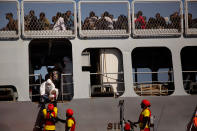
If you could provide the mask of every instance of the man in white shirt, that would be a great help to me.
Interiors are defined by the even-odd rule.
[[[61,13],[59,11],[56,15],[56,18],[57,20],[54,26],[53,25],[53,30],[57,31],[62,30],[66,30],[64,19],[64,18],[61,17]]]
[[[103,16],[104,16],[105,21],[106,20],[108,27],[107,25],[107,29],[113,29],[113,21],[110,17],[109,13],[108,12],[104,12]]]

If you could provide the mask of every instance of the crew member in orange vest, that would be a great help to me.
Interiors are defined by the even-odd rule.
[[[66,112],[66,120],[61,119],[57,117],[57,120],[61,122],[65,123],[65,131],[75,131],[75,127],[76,123],[75,118],[73,116],[74,113],[72,109],[67,109]]]
[[[151,112],[149,108],[151,105],[149,101],[145,99],[143,101],[142,99],[141,105],[142,111],[139,118],[138,122],[135,122],[135,124],[139,124],[140,130],[141,131],[150,131],[150,122]]]
[[[72,109],[67,109],[66,114],[66,118],[67,116],[65,127],[65,131],[75,131],[75,124],[76,126],[75,118],[73,116],[74,113]]]
[[[44,131],[55,131],[56,130],[55,121],[56,123],[57,112],[57,108],[56,106],[55,108],[53,104],[48,104],[48,108],[47,109],[43,109],[43,113],[45,121]]]
[[[196,113],[193,119],[193,123],[195,128],[197,129],[197,110]]]

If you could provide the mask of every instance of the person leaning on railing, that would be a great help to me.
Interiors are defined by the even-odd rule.
[[[38,20],[36,16],[35,17],[35,13],[34,10],[30,10],[29,14],[24,17],[25,19],[24,23],[25,21],[25,29],[30,30],[37,30],[38,28]]]
[[[128,20],[126,16],[124,15],[120,15],[117,20],[117,21],[114,22],[114,29],[124,29],[128,30]]]
[[[110,19],[110,15],[109,12],[105,11],[103,15],[103,17],[105,21],[104,21],[106,24],[107,25],[106,28],[108,30],[114,29],[113,25],[113,21],[111,17]]]
[[[157,25],[156,23],[156,19],[152,17],[150,17],[147,23],[146,28],[147,29],[156,29]]]
[[[72,14],[72,13],[69,9],[63,16],[66,28],[68,30],[74,29],[74,14]]]
[[[141,15],[143,15],[142,11],[138,11],[138,13],[136,15],[137,19],[136,17],[135,24],[137,29],[145,29],[146,27],[146,23],[143,16]]]
[[[59,12],[57,12],[56,16],[56,20],[57,20],[54,26],[53,25],[53,30],[59,31],[60,30],[66,30],[64,19],[62,16],[63,15]]]
[[[95,26],[97,30],[109,30],[114,29],[114,24],[113,17],[112,16],[114,15],[109,14],[106,10],[101,16],[101,18],[100,18],[96,21]]]
[[[164,17],[161,16],[160,13],[156,13],[155,17],[156,19],[155,18],[156,26],[157,29],[162,29],[166,28],[167,24],[166,26],[166,22],[164,18]]]
[[[49,30],[50,26],[50,24],[49,20],[45,17],[45,13],[43,12],[41,12],[40,15],[40,17],[38,21],[39,26],[39,30]]]
[[[6,27],[5,27],[0,30],[7,31],[18,31],[18,21],[13,19],[13,14],[11,13],[6,13],[6,18],[8,21],[8,25],[7,23]]]
[[[89,17],[85,17],[87,18],[85,19],[83,24],[82,25],[82,29],[85,30],[95,30],[96,29],[96,25],[98,20],[98,18],[92,10],[89,14]]]
[[[192,14],[190,13],[188,13],[188,27],[191,28],[197,28],[197,18],[193,19],[192,16]]]
[[[178,29],[180,32],[181,28],[181,18],[178,12],[173,13],[171,16],[170,14],[170,18],[171,24],[168,26],[173,29]]]

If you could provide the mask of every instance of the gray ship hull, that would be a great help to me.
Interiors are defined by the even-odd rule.
[[[140,113],[141,112],[140,105],[141,100],[145,98],[151,101],[152,106],[151,107],[152,115],[156,116],[155,117],[155,124],[154,131],[186,131],[186,129],[191,120],[194,113],[197,105],[196,100],[197,100],[197,96],[169,96],[167,97],[127,97],[118,99],[110,98],[82,99],[75,99],[70,102],[62,103],[58,103],[58,117],[65,119],[65,110],[68,108],[72,108],[75,112],[74,116],[75,116],[77,122],[76,131],[114,131],[120,130],[118,125],[120,117],[120,109],[118,105],[120,99],[125,99],[125,120],[137,121]],[[39,112],[40,108],[37,103],[27,102],[1,102],[0,105],[1,106],[0,111],[1,116],[0,119],[0,123],[1,131],[37,131],[41,129],[35,127],[39,126],[40,119]],[[64,131],[64,124],[59,122],[58,121],[56,129],[58,131]],[[138,128],[134,130],[139,130]]]

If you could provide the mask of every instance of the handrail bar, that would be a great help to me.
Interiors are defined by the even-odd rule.
[[[62,73],[61,76],[61,97],[63,102],[63,97],[65,93],[63,91],[63,86],[66,85],[73,85],[73,81],[72,83],[64,83],[63,78],[65,76],[73,76],[73,74],[71,73]],[[70,94],[72,93],[66,93],[66,95]]]
[[[40,74],[29,74],[29,76],[38,76],[42,74]]]
[[[181,71],[184,73],[197,73],[197,71]]]
[[[64,73],[60,75],[65,76],[72,76],[74,74],[70,73],[65,73],[64,75]]]
[[[142,82],[134,82],[132,83],[136,84],[140,83],[138,84],[149,83],[149,82],[152,83],[156,82],[160,83],[158,82],[163,83],[173,83],[175,81],[144,81]]]
[[[161,71],[159,72],[133,72],[133,74],[153,74],[166,73],[173,73],[173,71]]]
[[[116,73],[90,73],[90,75],[98,75],[111,74],[124,74],[124,72],[118,72]]]

